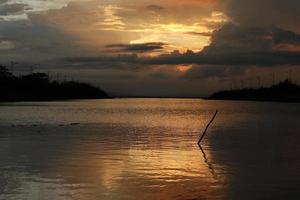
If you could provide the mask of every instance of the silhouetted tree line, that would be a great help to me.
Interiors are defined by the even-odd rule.
[[[45,101],[58,100],[81,99],[91,99],[108,98],[108,95],[102,90],[88,84],[72,81],[62,81],[64,82],[52,81],[50,80],[48,75],[44,73],[34,73],[27,75],[17,77],[12,74],[6,67],[0,65],[0,101]]]
[[[268,101],[289,102],[300,102],[300,86],[297,85],[291,82],[290,80],[286,79],[286,80],[277,84],[273,85],[270,87],[263,87],[255,89],[252,88],[248,89],[241,89],[231,90],[221,91],[216,93],[209,97],[209,99],[231,100],[241,100],[262,101]]]

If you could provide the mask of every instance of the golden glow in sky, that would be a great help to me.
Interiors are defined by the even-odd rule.
[[[145,22],[134,25],[129,22],[128,23],[124,22],[127,20],[117,15],[118,11],[123,11],[131,13],[134,12],[138,12],[135,9],[123,8],[116,6],[108,5],[103,8],[104,19],[97,24],[101,26],[100,30],[101,29],[107,31],[123,32],[131,34],[135,36],[135,39],[129,41],[130,44],[138,44],[156,42],[163,42],[169,45],[167,47],[165,50],[169,52],[176,50],[183,52],[189,49],[195,51],[200,51],[205,46],[209,45],[210,37],[211,32],[215,30],[207,26],[207,24],[221,24],[225,23],[227,19],[223,13],[219,12],[212,11],[209,17],[199,18],[198,22],[187,22],[185,23],[174,20],[167,22],[162,22],[160,13],[154,16],[154,22],[150,23]]]
[[[68,75],[93,84],[98,85],[117,94],[130,90],[133,97],[139,94],[154,94],[160,96],[180,96],[184,95],[190,97],[198,94],[198,84],[207,85],[202,88],[203,93],[210,93],[218,87],[224,87],[224,81],[233,79],[237,79],[250,73],[248,67],[253,68],[271,66],[299,66],[299,40],[300,36],[299,21],[299,1],[219,0],[4,0],[0,1],[0,63],[5,65],[13,61],[27,65],[39,65],[54,71],[62,71]]]
[[[202,51],[203,47],[209,45],[211,33],[225,23],[227,19],[223,13],[215,10],[214,5],[216,1],[187,1],[183,2],[165,1],[145,1],[85,1],[71,2],[60,9],[47,11],[44,15],[47,21],[69,35],[80,38],[77,44],[92,51],[96,51],[107,45],[114,44],[138,44],[158,42],[167,44],[162,51],[169,52],[176,50],[183,52],[187,50]]]

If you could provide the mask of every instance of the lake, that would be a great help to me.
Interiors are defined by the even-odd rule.
[[[64,102],[25,102],[0,104],[0,199],[7,200],[111,200],[194,200],[217,199],[300,199],[300,104],[286,103],[223,101],[210,101],[194,99],[111,99],[103,100],[68,101]],[[200,146],[197,145],[198,138],[211,118],[216,109],[220,110]]]

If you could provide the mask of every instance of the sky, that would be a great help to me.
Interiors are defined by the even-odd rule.
[[[205,96],[221,89],[268,85],[286,78],[292,79],[296,82],[300,81],[300,26],[300,0],[157,0],[0,0],[0,63],[4,65],[15,61],[14,70],[24,73],[32,71],[48,73],[52,79],[78,80],[93,84],[106,90],[109,94],[123,96],[151,96],[194,97]]]

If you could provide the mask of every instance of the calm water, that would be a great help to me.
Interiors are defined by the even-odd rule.
[[[112,100],[0,104],[0,199],[7,200],[66,200],[70,199],[87,200],[154,200],[161,199],[172,200],[235,199],[300,199],[300,104],[210,101],[183,99],[116,99]],[[200,132],[204,129],[216,108],[221,111],[210,128],[201,149],[196,145]]]

